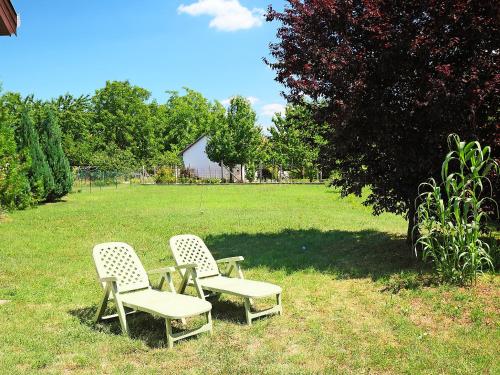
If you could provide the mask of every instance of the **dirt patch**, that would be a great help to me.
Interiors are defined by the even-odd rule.
[[[482,281],[470,288],[456,288],[450,291],[437,292],[433,295],[425,298],[419,297],[413,297],[410,302],[411,306],[411,310],[410,319],[416,324],[432,331],[441,331],[448,328],[453,325],[466,325],[477,324],[489,326],[494,326],[500,320],[500,285],[497,278],[491,282]]]

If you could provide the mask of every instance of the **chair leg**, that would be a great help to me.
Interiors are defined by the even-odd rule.
[[[244,300],[245,312],[247,323],[248,326],[252,325],[251,310],[251,305],[250,298],[245,298]]]
[[[97,310],[94,319],[95,323],[98,323],[104,313],[105,309],[106,311],[107,304],[109,297],[109,288],[106,287],[103,298],[100,305]]]
[[[167,341],[167,345],[169,349],[173,348],[174,339],[172,335],[172,331],[171,320],[167,318],[165,319],[166,323],[166,331]]]
[[[282,306],[282,302],[281,293],[276,295],[276,301],[277,305],[279,308],[278,314],[281,316],[283,312]]]
[[[126,320],[126,313],[123,305],[119,299],[115,296],[115,300],[117,311],[121,326],[123,334],[128,335],[129,331],[128,324]]]
[[[211,327],[209,329],[209,333],[212,337],[213,333],[213,325],[212,320],[211,313],[210,311],[206,313],[207,324]]]

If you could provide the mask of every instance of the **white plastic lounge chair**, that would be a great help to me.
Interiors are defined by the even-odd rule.
[[[140,311],[149,313],[153,315],[165,318],[166,324],[167,346],[172,349],[174,341],[204,332],[212,333],[211,304],[203,299],[176,293],[172,281],[172,274],[182,268],[183,272],[192,276],[194,281],[196,277],[195,264],[187,264],[182,267],[170,267],[154,270],[147,273],[132,247],[125,243],[114,242],[95,245],[93,249],[93,256],[99,280],[103,286],[104,292],[103,298],[95,316],[96,323],[101,320],[119,317],[123,333],[128,334],[129,332],[126,315]],[[200,328],[172,334],[171,320],[179,319],[184,323],[186,318],[203,314],[206,315],[207,323]],[[159,287],[160,288],[166,280],[171,292],[156,290],[151,287],[148,274],[156,274],[162,276]],[[117,314],[102,317],[109,299],[115,301]]]
[[[224,293],[244,298],[244,302],[247,324],[251,325],[253,319],[262,316],[272,314],[282,314],[282,308],[281,297],[282,289],[278,286],[269,283],[249,280],[245,280],[239,263],[245,259],[241,256],[222,259],[216,261],[201,238],[193,235],[178,235],[170,238],[170,245],[176,264],[180,266],[187,264],[197,264],[196,273],[198,278],[197,282],[186,272],[182,269],[179,270],[183,276],[183,280],[177,292],[184,293],[185,289],[188,284],[192,284],[196,287],[199,296],[205,298],[204,290],[219,294]],[[271,308],[258,312],[251,312],[252,299],[267,297],[276,295],[276,305]],[[237,278],[229,277],[234,269]],[[225,265],[222,273],[219,265]]]

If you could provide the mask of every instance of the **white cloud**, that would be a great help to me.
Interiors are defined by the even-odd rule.
[[[255,105],[259,100],[258,98],[253,96],[250,96],[245,98],[250,102],[251,105]],[[222,105],[227,106],[229,105],[231,100],[234,97],[230,97],[228,98],[220,101],[220,102]]]
[[[272,104],[267,104],[261,107],[261,115],[267,117],[273,117],[276,113],[283,114],[285,113],[285,105],[277,103],[270,103]]]
[[[263,18],[264,10],[259,8],[249,9],[240,4],[239,0],[199,0],[189,5],[181,4],[178,8],[178,13],[185,13],[194,16],[207,15],[213,17],[210,21],[209,26],[218,30],[225,31],[235,31],[243,29],[248,29],[261,26],[263,22]]]
[[[259,100],[258,98],[251,96],[250,96],[246,98],[252,105],[255,105]]]

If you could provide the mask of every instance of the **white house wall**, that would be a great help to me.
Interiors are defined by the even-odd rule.
[[[194,172],[194,174],[201,178],[223,178],[229,180],[230,176],[229,171],[225,166],[223,173],[219,164],[211,161],[206,154],[206,149],[208,138],[205,136],[200,139],[185,151],[182,155],[185,168],[188,168]],[[236,178],[240,179],[240,169],[238,165],[233,172]]]

